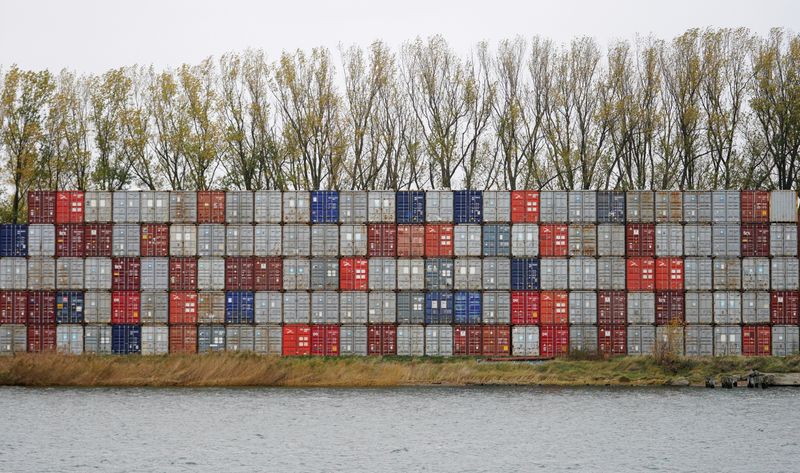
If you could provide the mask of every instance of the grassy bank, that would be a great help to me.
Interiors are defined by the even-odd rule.
[[[249,354],[174,355],[166,356],[68,356],[53,354],[49,355],[22,355],[0,358],[0,385],[37,386],[180,386],[203,387],[223,386],[346,387],[379,387],[442,384],[447,385],[493,384],[498,385],[661,385],[688,382],[701,385],[705,377],[747,373],[751,368],[766,372],[800,372],[800,356],[784,358],[717,358],[679,359],[667,364],[660,364],[650,357],[619,357],[606,360],[558,360],[533,364],[502,362],[482,363],[470,358],[293,358],[267,357]]]

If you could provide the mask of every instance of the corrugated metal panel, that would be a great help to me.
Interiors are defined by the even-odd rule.
[[[53,258],[41,257],[30,257],[27,262],[27,288],[33,290],[42,290],[55,289],[55,261]],[[26,271],[24,258],[2,258],[0,261],[0,289],[25,289]]]
[[[741,243],[741,256],[748,257],[768,257],[770,254],[770,236],[768,224],[742,224],[740,237]]]
[[[683,228],[684,238],[684,254],[687,256],[712,256],[712,225],[700,225],[688,224]]]
[[[540,199],[540,222],[545,223],[565,223],[569,221],[568,202],[568,192],[564,191],[541,191],[539,195]]]
[[[714,353],[714,330],[712,326],[708,325],[697,325],[693,326],[687,326],[685,330],[685,350],[687,356],[712,356]]]
[[[84,216],[85,222],[112,222],[112,193],[103,191],[87,191],[84,195]]]
[[[28,256],[28,224],[0,224],[0,256],[5,257],[21,257]],[[82,229],[83,225],[67,225],[68,227]],[[83,250],[83,245],[78,249]]]
[[[339,316],[342,324],[352,323],[365,324],[368,319],[368,294],[365,292],[341,292],[339,295]],[[398,311],[398,318],[401,323],[417,323],[415,322],[405,322],[401,319]],[[424,305],[424,298],[421,304],[420,311],[423,311]],[[400,305],[400,294],[398,294],[398,308]]]
[[[56,223],[62,224],[71,223],[84,223],[84,195],[83,191],[56,191]]]
[[[161,355],[169,352],[169,328],[164,325],[146,325],[141,328],[141,354],[146,355]]]
[[[226,291],[226,309],[225,320],[226,324],[250,324],[254,323],[255,315],[255,309],[254,292],[250,291]],[[175,295],[174,291],[170,296],[172,301]],[[172,324],[172,315],[169,320]]]
[[[342,256],[367,256],[368,233],[367,226],[357,224],[355,225],[341,225],[340,230],[340,252]]]
[[[271,224],[282,223],[282,194],[280,191],[264,190],[260,190],[254,192],[254,219],[256,223]]]
[[[147,324],[165,324],[169,322],[169,296],[167,292],[159,291],[146,291],[141,293],[140,298],[140,318],[142,323]],[[224,294],[223,296],[223,305],[224,303]]]
[[[741,355],[742,351],[741,326],[736,325],[718,325],[714,327],[714,356],[722,356]]]
[[[683,215],[684,221],[688,224],[707,223],[711,223],[712,219],[712,196],[710,191],[683,191]]]
[[[776,290],[780,291],[787,290],[797,290],[800,286],[798,283],[798,259],[793,257],[776,257],[771,260],[771,284],[772,290]]]
[[[197,227],[195,225],[173,224],[170,227],[170,256],[193,256],[197,255],[198,243]],[[116,234],[116,225],[115,232]]]
[[[713,290],[739,290],[742,288],[741,269],[741,261],[737,258],[715,258],[713,261]]]
[[[396,211],[395,208],[395,193],[392,191],[368,191],[368,221],[372,223],[394,223]]]
[[[252,352],[255,348],[255,327],[248,325],[228,325],[226,328],[225,345],[226,351],[239,352]]]
[[[301,323],[310,323],[310,296],[308,292],[296,291],[283,293],[283,317],[284,323],[294,324]]]
[[[84,321],[87,323],[110,323],[111,315],[111,293],[104,291],[87,291],[84,295]]]
[[[682,258],[674,257],[667,257],[665,258],[657,258],[655,262],[655,290],[684,290],[684,262]]]
[[[697,257],[690,257],[684,259],[684,288],[688,291],[708,291],[712,290],[713,281],[712,274],[713,263],[711,258]]]
[[[421,325],[410,325],[400,324],[397,329],[397,355],[404,356],[423,356],[425,352],[425,328]]]
[[[482,272],[482,285],[484,290],[507,290],[511,289],[511,284],[512,260],[508,258],[492,258],[488,257],[483,259]],[[525,289],[529,286],[538,286],[538,267],[532,264],[522,264],[528,270],[520,275],[518,270],[518,276],[525,282],[521,285],[527,286],[519,289]],[[512,261],[529,261],[526,259],[516,259]]]
[[[511,228],[511,254],[518,257],[534,257],[539,255],[539,226],[535,224],[514,224]],[[487,254],[485,256],[492,256]]]
[[[625,256],[625,226],[620,224],[602,224],[597,226],[597,252],[599,256]]]
[[[472,292],[464,291],[459,291],[454,294],[454,323],[459,324],[480,324],[482,315],[482,301],[481,292],[477,291]]]
[[[225,317],[225,292],[220,290],[218,291],[200,291],[198,294],[198,322],[210,324],[224,323]],[[282,312],[277,315],[278,320],[282,320]],[[256,305],[258,302],[258,293],[256,293]],[[282,294],[278,293],[278,296],[282,298]],[[257,319],[259,313],[256,311],[256,317]],[[259,310],[257,305],[255,311]],[[224,333],[223,335],[223,344],[224,342]]]
[[[770,324],[770,292],[762,291],[764,292],[742,292],[742,322],[748,324]]]
[[[770,202],[769,206],[770,212],[770,222],[789,222],[793,223],[797,222],[798,208],[798,201],[796,191],[786,190],[784,191],[772,191],[770,194]]]
[[[199,290],[223,290],[225,287],[225,260],[222,258],[204,258],[202,257],[197,260],[197,286]]]
[[[56,226],[56,257],[85,257],[84,231],[83,224],[76,224],[60,224]],[[12,254],[7,256],[16,256]],[[17,256],[26,256],[25,254]]]
[[[257,256],[282,256],[282,229],[280,225],[274,224],[261,224],[254,227],[254,254]]]
[[[569,324],[597,324],[597,297],[595,292],[591,291],[571,291],[569,294]]]
[[[430,290],[452,290],[454,286],[454,262],[452,259],[438,258],[433,258],[425,260],[425,286]],[[373,273],[372,264],[372,258],[370,261],[370,288],[373,289],[372,274],[377,274],[380,276],[380,272],[377,270]],[[392,289],[395,287],[384,287],[374,287],[380,289]],[[381,264],[385,267],[387,263],[381,260]]]
[[[136,223],[140,222],[140,193],[137,191],[114,191],[112,198],[112,219],[114,223]]]
[[[339,260],[336,258],[312,258],[310,266],[311,275],[310,286],[311,290],[317,290],[334,291],[339,289]]]
[[[161,191],[142,191],[140,197],[140,216],[141,222],[150,223],[165,223],[169,221],[170,215],[170,201],[169,192]]]
[[[425,355],[430,356],[452,356],[453,352],[453,330],[452,326],[446,325],[429,325],[425,327]]]
[[[505,325],[510,324],[510,293],[505,291],[487,291],[483,292],[482,321],[485,324],[498,324]]]
[[[397,289],[396,275],[397,273],[397,260],[390,258],[370,258],[368,265],[369,276],[368,277],[368,286],[370,290],[393,290]],[[449,268],[442,268],[443,278],[449,277],[451,289],[452,287],[452,261],[450,259]],[[432,267],[437,260],[429,260]]]
[[[569,225],[569,232],[568,236],[569,248],[569,256],[597,256],[597,233],[596,226],[591,224],[584,225]]]
[[[626,227],[626,256],[655,256],[655,224],[628,224]]]
[[[28,206],[28,224],[51,224],[55,223],[56,217],[56,191],[29,191],[27,196]]]
[[[405,258],[397,259],[397,288],[401,290],[420,290],[424,289],[425,277],[425,261],[421,258],[409,259]],[[455,277],[458,279],[458,272]],[[479,265],[481,260],[477,260]],[[477,277],[480,281],[480,276]],[[478,269],[478,276],[480,274]]]
[[[682,193],[677,191],[655,191],[655,222],[666,222],[679,223],[683,221],[682,208]]]
[[[123,324],[112,325],[112,354],[132,354],[141,352],[141,327],[137,325]]]
[[[311,223],[339,223],[339,196],[337,191],[311,191]]]
[[[742,270],[742,289],[747,290],[759,290],[768,291],[770,287],[770,263],[769,258],[745,258],[741,260]]]
[[[713,293],[713,316],[715,324],[739,324],[742,320],[742,315],[741,294],[737,292],[725,292],[721,291]]]
[[[217,352],[225,351],[225,345],[226,331],[224,326],[220,325],[198,325],[198,353]]]
[[[453,314],[454,296],[452,292],[444,291],[430,291],[425,293],[425,324],[451,324],[453,321]]]
[[[626,191],[626,216],[627,222],[640,223],[650,223],[655,222],[655,210],[654,208],[655,196],[653,191]]]
[[[709,292],[690,292],[685,292],[685,319],[688,324],[711,324],[713,319],[713,295]]]
[[[483,222],[498,222],[502,223],[511,221],[511,194],[507,191],[483,191]]]
[[[539,343],[539,327],[532,325],[518,325],[512,327],[512,356],[540,356]]]
[[[570,290],[597,290],[597,261],[595,258],[583,257],[574,257],[569,259],[568,274]]]
[[[306,290],[310,289],[310,261],[306,259],[288,258],[283,260],[283,290]]]
[[[226,238],[225,242],[226,256],[252,256],[254,253],[254,235],[253,231],[254,227],[251,225],[228,225],[226,228]]]
[[[311,230],[309,225],[292,224],[283,226],[283,256],[309,256],[310,252]]]
[[[197,194],[192,191],[172,191],[170,194],[170,221],[173,223],[193,223],[197,222]]]
[[[772,223],[770,226],[770,254],[773,256],[798,256],[798,233],[797,226],[793,224]]]
[[[483,221],[482,214],[482,192],[471,190],[459,190],[454,192],[454,221],[456,224],[473,223],[480,223]]]
[[[514,223],[538,223],[540,211],[539,204],[539,198],[540,196],[538,191],[511,191],[511,221]]]
[[[741,203],[739,191],[712,191],[712,223],[739,223],[741,220]]]
[[[396,220],[398,224],[423,224],[425,221],[425,191],[398,191],[396,194]]]
[[[140,272],[141,276],[140,288],[144,291],[165,291],[169,289],[169,258],[141,258]]]
[[[679,224],[657,224],[655,228],[655,250],[656,256],[683,256],[683,227]]]
[[[597,289],[606,290],[624,290],[626,286],[626,267],[624,258],[620,257],[602,257],[597,260]]]
[[[740,256],[740,225],[734,224],[714,224],[712,227],[712,254],[715,256],[727,256],[736,257]]]
[[[542,258],[540,261],[540,268],[541,272],[540,281],[542,290],[564,290],[568,289],[569,283],[568,260],[564,258]]]
[[[394,292],[379,291],[374,292],[370,292],[368,296],[368,321],[370,324],[379,323],[396,323],[397,319],[396,298]]]
[[[573,352],[596,353],[598,348],[598,329],[596,325],[572,325],[569,329],[569,350]]]
[[[632,292],[627,294],[627,319],[629,324],[655,324],[655,294],[651,292],[642,292],[636,293]]]
[[[86,353],[101,354],[110,354],[112,337],[111,332],[111,326],[107,325],[96,325],[86,325],[84,328],[84,350]]]
[[[259,354],[276,355],[282,355],[282,327],[278,325],[256,325],[254,328],[254,351]]]
[[[767,191],[741,191],[740,197],[741,203],[741,221],[744,223],[769,223],[769,211],[770,193]]]
[[[481,230],[481,225],[471,224],[458,224],[454,226],[454,254],[459,257],[470,256],[481,256],[482,245]]]
[[[311,298],[311,322],[314,324],[339,324],[339,295],[334,291],[317,291],[312,293]]]
[[[248,224],[255,221],[254,210],[254,195],[252,191],[227,191],[225,198],[225,203],[226,207],[225,214],[227,223],[238,224]]]
[[[460,258],[455,260],[454,279],[454,289],[459,290],[481,290],[483,287],[482,269],[483,263],[480,258]],[[406,289],[423,289],[422,284],[419,284],[415,287],[407,287]],[[398,278],[400,275],[400,269],[398,266]],[[398,288],[403,289],[403,287]]]
[[[338,256],[339,252],[339,229],[338,225],[322,224],[318,224],[311,227],[311,254],[314,256]]]
[[[83,312],[84,308],[84,293],[81,291],[58,291],[56,294],[56,323],[61,324],[79,324],[84,322]]]
[[[627,297],[625,291],[601,291],[597,293],[597,322],[604,325],[619,324],[627,324]]]
[[[194,324],[198,322],[198,312],[197,292],[193,291],[171,291],[169,294],[169,313],[168,320],[171,325]],[[252,323],[253,304],[252,293],[236,293],[230,292],[225,295],[228,299],[226,309],[235,314],[233,317],[229,317],[230,314],[226,313],[226,319],[237,323],[237,316],[248,320]]]
[[[82,325],[64,324],[57,326],[56,344],[58,352],[68,354],[79,355],[83,353],[84,343],[84,330]]]
[[[772,356],[790,356],[800,353],[800,327],[794,326],[776,325],[772,327]]]
[[[87,258],[84,260],[84,288],[92,290],[110,290],[112,286],[112,260],[109,258]]]
[[[286,191],[282,193],[283,205],[283,223],[310,223],[310,193],[306,191]]]
[[[339,191],[339,215],[341,223],[350,224],[366,223],[368,214],[368,195],[366,191]]]
[[[397,295],[397,315],[398,323],[411,324],[421,324],[425,322],[425,294],[420,291],[418,292],[399,292]],[[363,298],[366,300],[366,293]],[[342,293],[342,297],[346,294]]]
[[[540,322],[541,306],[541,294],[537,291],[512,291],[510,299],[511,301],[511,321],[512,325],[520,325],[537,324]]]
[[[28,226],[28,252],[27,256],[55,256],[55,225],[47,224],[33,224]]]
[[[597,207],[596,195],[595,191],[570,191],[568,195],[569,218],[569,222],[574,223],[596,223],[597,219],[596,211]]]
[[[656,328],[651,325],[630,325],[627,330],[627,353],[630,355],[650,355],[654,354],[656,334]]]
[[[800,294],[794,291],[772,291],[770,305],[770,320],[773,324],[788,325],[797,325],[800,321]]]
[[[140,226],[131,224],[114,224],[113,228],[112,253],[113,256],[126,256],[131,257],[140,256]]]
[[[597,221],[601,223],[625,223],[625,208],[626,210],[625,192],[619,191],[599,191],[596,196],[597,202]]]
[[[685,320],[685,305],[684,292],[681,290],[671,290],[669,291],[660,291],[656,292],[655,307],[655,320],[657,325],[674,325],[672,324],[682,325]]]
[[[56,289],[74,289],[79,290],[84,288],[84,259],[80,258],[58,258],[56,261]]]
[[[340,355],[344,355],[367,356],[367,326],[363,324],[353,325],[355,324],[349,324],[340,326]]]
[[[510,256],[512,253],[512,226],[505,224],[488,224],[483,227],[482,243],[483,249],[482,256]],[[533,228],[531,232],[535,233],[530,238],[536,241],[528,243],[526,241],[528,235],[522,235],[523,252],[534,252],[538,255],[538,228]]]
[[[169,255],[169,226],[166,224],[143,224],[140,229],[140,252],[142,257],[165,257]],[[109,241],[109,249],[107,255],[110,256],[111,254],[110,248],[111,246]],[[106,256],[102,254],[94,254],[94,256]]]
[[[421,224],[413,225],[397,225],[397,257],[421,257],[425,255],[425,226]],[[366,243],[367,239],[366,234],[366,228],[364,228],[364,235],[363,242],[364,248],[362,255],[367,253]],[[356,248],[352,249],[360,251],[360,247]]]

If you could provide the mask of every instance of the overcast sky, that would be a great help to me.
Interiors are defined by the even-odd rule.
[[[322,45],[334,49],[339,44],[365,44],[380,38],[394,47],[413,37],[442,34],[457,51],[464,52],[477,41],[538,34],[563,42],[579,35],[591,35],[604,44],[613,39],[631,39],[638,33],[670,38],[690,27],[721,27],[744,26],[764,35],[773,25],[800,31],[800,0],[628,0],[610,1],[548,0],[544,1],[476,0],[282,0],[271,6],[266,1],[223,0],[0,0],[0,67],[15,63],[25,68],[73,69],[79,72],[100,72],[109,68],[134,64],[177,65],[185,62],[195,63],[207,56],[249,48],[263,48],[270,58],[276,58],[281,51]]]

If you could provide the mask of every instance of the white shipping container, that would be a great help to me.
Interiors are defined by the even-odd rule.
[[[621,257],[602,257],[597,259],[597,289],[602,290],[626,290],[626,266],[625,259]]]
[[[519,223],[511,225],[511,255],[518,257],[535,257],[539,255],[539,229],[537,224],[520,224]]]
[[[166,324],[169,320],[169,296],[167,292],[163,291],[142,291],[140,297],[140,316],[143,324]]]
[[[137,191],[114,191],[112,198],[113,202],[112,207],[112,219],[114,223],[140,223],[140,193]]]
[[[400,324],[397,328],[397,355],[402,356],[423,356],[425,353],[425,328],[421,325]]]
[[[599,256],[625,256],[626,244],[626,229],[624,224],[601,224],[597,226],[597,251]]]
[[[687,324],[711,324],[713,320],[713,298],[711,292],[698,292],[690,291],[685,293],[685,319]]]
[[[453,352],[453,328],[449,325],[427,325],[425,328],[425,349],[424,351],[426,356],[452,356]]]
[[[141,222],[148,223],[165,223],[169,222],[170,216],[170,201],[169,192],[161,191],[142,191],[140,195],[140,216]]]
[[[55,226],[48,224],[30,224],[28,227],[28,256],[55,256]]]
[[[592,224],[577,225],[572,224],[568,226],[568,252],[570,256],[597,256],[597,235],[596,226]]]
[[[294,224],[290,224],[283,227],[283,256],[310,256],[310,242],[311,234],[310,225]]]
[[[140,226],[137,224],[114,224],[112,236],[112,255],[122,257],[135,257],[140,255]]]
[[[510,293],[507,291],[486,291],[483,293],[482,308],[482,321],[484,324],[505,325],[510,324]]]
[[[173,191],[169,193],[170,201],[170,221],[172,224],[179,223],[195,223],[197,220],[197,199],[196,192],[192,191]]]
[[[714,305],[713,312],[714,324],[740,324],[742,321],[742,311],[741,294],[738,292],[731,292],[719,291],[713,293],[713,301]]]
[[[340,329],[340,355],[345,356],[367,356],[367,326],[363,324],[349,324],[347,325],[342,325]]]
[[[798,259],[794,257],[774,257],[771,261],[771,287],[773,291],[796,290],[800,287],[798,283]]]
[[[260,224],[255,226],[254,231],[254,254],[257,256],[282,256],[282,227],[277,224]]]
[[[310,322],[310,296],[308,292],[301,291],[283,292],[283,320],[285,324],[306,324]]]
[[[596,214],[596,191],[579,190],[581,191],[570,191],[568,195],[569,201],[569,223],[594,223],[597,221]]]
[[[687,326],[685,330],[685,350],[687,356],[712,356],[714,352],[714,330],[712,326],[708,325],[697,325],[693,326]]]
[[[287,258],[283,260],[283,290],[310,290],[310,263],[309,259]]]
[[[684,347],[685,342],[684,331],[684,327],[678,326],[665,325],[656,327],[655,349],[661,352],[673,353],[678,356],[684,356],[685,352]]]
[[[220,224],[200,224],[196,230],[197,255],[201,256],[210,257],[221,257],[226,255],[226,229],[224,225]]]
[[[226,238],[225,242],[226,252],[226,256],[230,256],[245,257],[254,255],[254,227],[251,225],[228,225],[226,228]]]
[[[656,256],[683,256],[683,226],[679,224],[657,224],[655,227],[655,240],[656,246],[655,248]]]
[[[103,191],[87,191],[84,195],[84,221],[87,223],[103,223],[112,221],[112,204],[113,200],[111,192]]]
[[[396,278],[397,270],[397,260],[393,258],[370,258],[368,262],[368,285],[370,290],[380,290],[389,291],[397,289],[397,282]]]
[[[770,287],[770,262],[769,258],[764,257],[762,258],[744,258],[741,260],[742,270],[742,288],[746,291],[768,291]]]
[[[254,219],[255,223],[274,224],[282,223],[282,192],[273,190],[260,190],[254,192]]]
[[[688,257],[684,259],[684,288],[688,291],[708,291],[712,290],[713,282],[713,262],[711,258],[703,257]]]
[[[55,276],[56,272],[55,259],[47,257],[32,257],[27,260],[27,271],[26,271],[24,258],[0,258],[0,289],[25,289],[25,280],[27,275],[27,288],[33,290],[51,290],[55,289]]]
[[[141,355],[163,355],[169,353],[169,330],[167,326],[163,325],[143,325],[141,328]]]
[[[254,195],[252,191],[228,191],[225,198],[226,208],[226,222],[233,224],[249,224],[255,221],[254,212]]]
[[[425,195],[426,207],[426,222],[432,223],[447,222],[452,222],[454,217],[453,210],[453,204],[454,200],[452,191],[427,191]]]
[[[719,256],[740,257],[740,225],[736,224],[714,224],[712,227],[712,252],[713,256]]]
[[[483,259],[482,270],[482,285],[484,290],[510,290],[511,276],[511,258],[490,257]]]
[[[65,354],[79,355],[83,353],[84,344],[83,333],[83,326],[78,324],[59,324],[56,329],[56,347],[58,352]]]
[[[597,290],[597,259],[588,257],[574,257],[569,259],[569,266],[568,270],[569,286],[570,290]]]
[[[650,223],[655,222],[654,195],[654,191],[626,191],[626,221],[632,223]]]
[[[369,293],[368,298],[368,322],[373,324],[376,323],[396,323],[397,319],[396,302],[396,297],[393,292],[383,291],[374,291]]]
[[[170,227],[170,256],[194,256],[198,254],[197,241],[197,226],[188,224],[172,224]]]
[[[712,219],[712,196],[710,191],[683,191],[683,213],[684,221],[689,224],[702,223],[710,223]]]
[[[283,221],[286,223],[310,223],[310,193],[307,191],[286,191],[282,193],[283,203]]]
[[[84,289],[84,258],[56,258],[56,289],[65,289],[80,290]]]
[[[456,257],[477,256],[481,256],[482,252],[482,242],[481,225],[473,224],[458,224],[454,226],[454,253]]]
[[[339,296],[337,292],[333,291],[316,291],[311,293],[311,323],[316,324],[339,324]]]
[[[770,293],[765,291],[753,292],[742,292],[742,322],[745,324],[769,324],[770,320]]]
[[[510,191],[483,191],[482,197],[483,203],[483,221],[490,223],[503,223],[510,222]]]
[[[772,328],[771,340],[772,344],[772,350],[771,352],[773,356],[790,356],[800,353],[800,327],[783,325],[774,325]],[[1,331],[3,326],[0,326]]]
[[[225,345],[226,343],[226,351],[239,352],[252,352],[255,348],[255,327],[248,325],[228,325],[226,328]]]
[[[655,324],[655,294],[651,292],[629,292],[627,295],[627,320],[629,324]]]
[[[211,257],[199,257],[197,265],[197,284],[198,290],[217,291],[225,290],[225,261],[223,258]]]
[[[479,258],[459,258],[455,260],[454,275],[454,290],[465,290],[480,291],[483,287],[482,269],[483,261]],[[424,289],[421,287],[409,288],[412,289]],[[493,281],[490,280],[490,287]],[[400,273],[398,267],[398,277]],[[494,284],[495,288],[498,286]]]
[[[634,325],[629,325],[627,331],[627,355],[652,355],[655,347],[656,331],[656,327],[649,325],[636,324]]]
[[[316,224],[311,226],[311,254],[314,256],[323,256],[334,257],[339,255],[339,226],[335,224]]]
[[[570,221],[568,207],[568,191],[540,191],[540,223],[565,223]]]
[[[737,258],[715,258],[713,261],[713,289],[717,291],[732,290],[739,290],[742,288],[741,267],[741,260]]]
[[[741,220],[741,212],[740,191],[712,191],[712,223],[739,223]]]
[[[254,327],[254,351],[259,354],[274,355],[280,356],[282,353],[282,327],[279,325],[265,325],[259,324]]]
[[[340,320],[342,324],[346,324],[353,323],[366,324],[368,320],[368,292],[348,292],[339,292]]]
[[[711,225],[704,225],[688,224],[683,227],[684,241],[683,248],[685,256],[712,256],[712,229]]]
[[[339,191],[339,219],[341,223],[348,224],[362,224],[367,222],[368,195],[366,191]]]
[[[597,353],[598,333],[598,327],[595,325],[573,325],[570,327],[569,350],[573,352]]]
[[[397,288],[401,290],[420,290],[424,289],[425,271],[425,261],[421,258],[416,258],[412,259],[404,258],[400,258],[396,260],[397,270]],[[477,260],[479,265],[481,260]]]
[[[142,291],[165,291],[169,289],[169,259],[165,257],[147,257],[141,258],[140,267],[140,287]]]
[[[395,223],[395,191],[368,191],[368,221],[372,223]]]
[[[518,325],[512,327],[512,356],[540,356],[540,340],[539,327],[534,325]]]
[[[770,222],[788,222],[793,223],[797,222],[798,208],[798,201],[796,192],[791,190],[785,190],[781,191],[777,190],[770,193]]]
[[[714,356],[737,356],[741,355],[742,339],[741,327],[737,325],[718,325],[714,327]]]
[[[568,260],[565,258],[542,258],[540,261],[540,286],[542,290],[566,290],[569,286],[569,279]]]
[[[343,224],[340,228],[340,232],[339,251],[342,256],[366,256],[368,247],[368,231],[366,225],[358,224]]]
[[[107,291],[86,291],[84,295],[84,323],[110,323],[111,319],[111,293]]]
[[[597,296],[595,292],[591,291],[571,291],[569,294],[569,303],[568,307],[570,324],[597,324]]]
[[[797,225],[793,224],[777,223],[770,224],[770,254],[773,256],[798,256],[798,230]]]
[[[0,355],[7,355],[17,353],[23,353],[27,351],[27,327],[23,324],[4,324],[0,326]]]

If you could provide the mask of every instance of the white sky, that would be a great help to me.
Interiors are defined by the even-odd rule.
[[[16,63],[25,68],[58,70],[65,67],[81,72],[101,72],[113,67],[136,64],[154,64],[161,67],[196,62],[207,56],[251,47],[264,49],[272,60],[283,51],[323,45],[335,50],[338,44],[366,44],[379,38],[395,47],[414,37],[441,33],[458,52],[465,52],[478,41],[539,34],[562,42],[580,35],[593,36],[603,44],[613,39],[632,39],[637,32],[668,39],[691,27],[744,26],[764,35],[774,25],[800,31],[800,0],[632,0],[602,1],[556,0],[534,1],[488,0],[372,0],[282,0],[278,2],[237,0],[220,1],[200,0],[0,0],[0,67]]]

